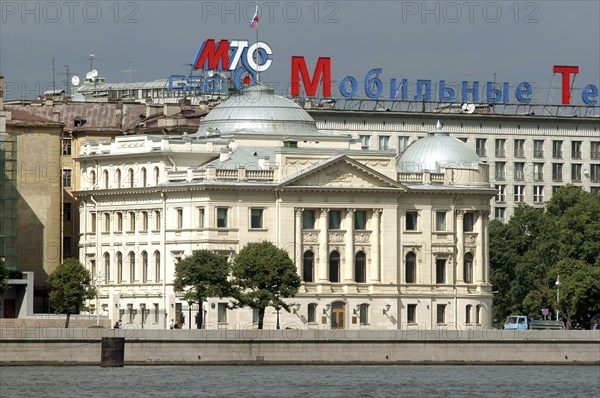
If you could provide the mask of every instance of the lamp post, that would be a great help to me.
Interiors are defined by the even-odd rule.
[[[556,319],[558,322],[559,318],[559,293],[560,279],[560,275],[558,275],[555,283],[557,290],[556,289],[557,299],[556,297],[557,304]]]
[[[188,329],[191,329],[191,312],[192,306],[194,302],[192,301],[188,301]]]
[[[102,279],[103,279],[103,275],[99,270],[96,275],[95,281],[96,293],[96,300],[97,326],[99,326],[100,309],[99,300],[99,285]]]

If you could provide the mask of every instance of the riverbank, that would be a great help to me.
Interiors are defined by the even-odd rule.
[[[600,333],[596,331],[510,331],[490,329],[461,331],[439,330],[374,331],[306,330],[162,330],[75,328],[36,327],[0,328],[0,365],[96,365],[100,363],[102,337],[125,337],[124,359],[126,365],[187,365],[326,364],[547,364],[551,365],[566,364],[600,364]]]

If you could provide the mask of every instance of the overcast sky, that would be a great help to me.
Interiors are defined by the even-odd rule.
[[[552,65],[576,65],[581,68],[575,82],[580,103],[580,88],[590,83],[600,86],[600,1],[460,1],[260,1],[259,39],[268,43],[273,50],[273,65],[260,79],[275,85],[281,95],[290,81],[290,56],[305,56],[311,72],[317,56],[329,56],[332,61],[332,80],[337,81],[350,74],[360,82],[370,68],[383,68],[382,79],[387,84],[391,78],[456,82],[464,80],[484,82],[494,80],[514,84],[525,80],[543,88],[552,85]],[[85,1],[81,0],[33,1],[1,1],[0,5],[0,74],[5,76],[5,96],[11,98],[31,98],[52,85],[52,58],[55,59],[57,88],[64,85],[65,64],[82,79],[89,70],[89,53],[96,55],[93,66],[110,82],[128,82],[129,61],[133,62],[133,81],[151,81],[186,72],[201,42],[208,38],[255,40],[255,30],[250,28],[248,21],[254,13],[255,1]],[[535,95],[540,102],[545,102],[548,91]],[[553,93],[553,103],[560,103],[560,93]],[[555,76],[554,87],[558,88],[559,78]],[[364,89],[357,92],[364,97]]]

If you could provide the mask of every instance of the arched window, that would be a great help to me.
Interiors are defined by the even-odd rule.
[[[472,305],[467,305],[465,309],[465,322],[466,324],[470,324],[471,322],[471,315]]]
[[[335,251],[334,251],[330,253],[329,260],[329,278],[330,282],[340,282],[340,256],[339,252]]]
[[[109,175],[107,170],[104,170],[103,173],[103,185],[104,189],[108,189],[109,187]]]
[[[109,283],[111,275],[110,270],[110,255],[107,251],[105,254],[104,252],[104,271],[105,283]]]
[[[130,252],[128,255],[129,265],[129,282],[132,283],[135,281],[135,256],[134,252]]]
[[[473,255],[470,253],[466,253],[464,257],[464,279],[465,283],[473,283]]]
[[[116,256],[117,274],[117,283],[122,283],[123,281],[123,261],[121,252],[117,252]]]
[[[128,183],[130,188],[133,188],[134,186],[134,172],[132,168],[131,167],[128,171]]]
[[[159,185],[160,176],[160,172],[158,167],[155,167],[154,170],[154,185]]]
[[[153,256],[154,258],[154,264],[155,278],[155,282],[159,282],[161,279],[161,269],[160,271],[161,264],[160,257],[160,253],[159,251],[155,251]]]
[[[96,172],[93,170],[91,170],[90,173],[90,177],[91,187],[94,188],[95,188],[96,184]]]
[[[405,279],[406,283],[416,283],[416,257],[415,253],[411,252],[410,252],[406,254],[405,269]]]
[[[146,168],[142,168],[141,173],[141,185],[142,187],[146,187],[147,185],[147,173]]]
[[[148,281],[148,255],[146,251],[143,251],[141,254],[142,274],[142,282],[145,283]]]
[[[366,254],[362,251],[360,251],[355,254],[355,260],[354,264],[355,270],[355,281],[358,283],[366,283]]]
[[[306,282],[313,282],[314,280],[314,254],[313,252],[309,250],[304,253],[303,258],[303,281]]]
[[[479,325],[480,323],[481,325],[482,313],[482,306],[477,304],[475,314],[476,315],[475,319],[475,323]]]
[[[119,169],[118,168],[115,172],[115,178],[116,186],[117,188],[121,188],[122,180],[121,170]]]

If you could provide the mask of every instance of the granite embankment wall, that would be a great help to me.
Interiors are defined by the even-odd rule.
[[[600,331],[512,331],[492,330],[470,331],[429,331],[423,330],[401,331],[272,330],[148,330],[130,329],[120,330],[87,328],[75,329],[47,327],[5,327],[0,329],[0,365],[37,365],[41,364],[84,365],[98,365],[101,361],[101,337],[125,337],[125,365],[144,365],[271,364],[593,364],[600,365]]]

